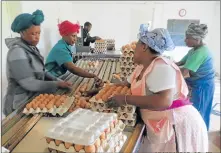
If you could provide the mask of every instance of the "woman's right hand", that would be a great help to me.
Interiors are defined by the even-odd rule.
[[[59,81],[57,85],[58,85],[58,87],[62,88],[66,88],[71,89],[72,83],[63,81]]]

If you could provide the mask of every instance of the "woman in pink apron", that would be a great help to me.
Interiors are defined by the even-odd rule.
[[[188,89],[183,77],[178,67],[171,61],[162,57],[162,53],[166,50],[170,50],[174,49],[174,45],[168,32],[166,29],[156,29],[149,32],[147,27],[141,25],[140,29],[139,38],[134,55],[134,62],[138,65],[130,77],[124,83],[131,87],[132,96],[117,95],[111,98],[108,103],[108,107],[115,107],[127,104],[137,106],[140,110],[142,119],[146,125],[146,132],[141,145],[139,152],[208,152],[208,137],[205,123],[198,112],[187,99]]]

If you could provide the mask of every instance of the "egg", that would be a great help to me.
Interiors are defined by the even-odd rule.
[[[85,100],[82,100],[80,103],[80,107],[82,108],[86,108],[85,107],[87,103]]]
[[[84,148],[84,146],[75,144],[74,146],[75,150],[75,151],[79,152],[80,150]]]
[[[88,153],[95,153],[96,151],[96,149],[94,145],[89,145],[91,146],[85,146],[85,152]]]
[[[26,105],[26,109],[29,110],[32,106],[30,103]]]
[[[41,109],[45,108],[45,104],[40,104],[37,106]]]
[[[106,139],[106,135],[105,132],[103,132],[100,137],[101,141],[103,139]]]
[[[49,95],[50,98],[54,98],[54,95],[52,94]]]
[[[97,149],[99,149],[97,148],[101,146],[101,140],[98,138],[95,142],[95,144],[94,144],[96,148]]]
[[[50,138],[46,138],[46,140],[48,144],[52,141],[54,140]]]
[[[89,109],[91,106],[90,102],[89,104],[88,102],[85,106],[85,108]]]
[[[69,149],[72,145],[72,143],[65,142],[65,144],[64,144],[66,149]]]
[[[33,104],[32,107],[34,110],[37,109],[38,105],[37,104]]]
[[[81,97],[79,95],[75,95],[75,98],[78,99]]]
[[[60,140],[55,140],[55,144],[58,146],[63,142]]]
[[[55,104],[57,108],[61,105],[61,102],[60,101],[56,101]]]
[[[46,108],[49,110],[54,107],[53,106],[53,105],[49,103],[49,104],[46,105]]]

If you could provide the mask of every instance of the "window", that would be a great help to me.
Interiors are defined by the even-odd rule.
[[[167,28],[176,47],[177,46],[186,46],[185,43],[185,32],[190,24],[192,23],[196,23],[198,24],[201,22],[198,20],[187,20],[173,19],[169,19],[167,22]]]

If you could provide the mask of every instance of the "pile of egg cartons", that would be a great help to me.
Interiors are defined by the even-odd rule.
[[[110,151],[119,152],[126,140],[126,136],[121,133],[125,129],[125,124],[121,121],[117,119],[117,115],[114,113],[104,113],[94,112],[90,110],[87,110],[79,108],[77,110],[67,116],[67,117],[60,120],[51,128],[48,131],[45,136],[48,144],[48,148],[51,149],[64,152],[105,152]]]
[[[31,114],[44,113],[49,113],[55,116],[57,114],[59,114],[61,116],[68,111],[68,110],[72,104],[74,100],[74,97],[69,97],[65,95],[61,95],[45,94],[40,94],[40,95],[34,98],[30,103],[26,104],[26,106],[23,111],[23,113],[27,115]]]
[[[122,47],[122,52],[123,54],[120,59],[121,71],[121,79],[124,80],[129,76],[131,75],[131,74],[134,70],[136,65],[134,64],[133,59],[134,55],[134,51],[136,47],[136,42],[132,42],[131,44],[128,44]]]
[[[110,85],[106,85],[99,93],[90,99],[91,105],[91,109],[94,111],[112,113],[117,113],[118,115],[118,119],[122,120],[127,126],[134,126],[136,123],[137,116],[135,110],[136,112],[136,107],[132,105],[125,105],[120,107],[114,108],[108,108],[106,104],[106,101],[111,97],[115,95],[131,95],[131,92],[129,88],[125,86]]]
[[[94,52],[97,53],[102,53],[106,52],[107,48],[107,44],[106,40],[97,40],[95,41]]]

